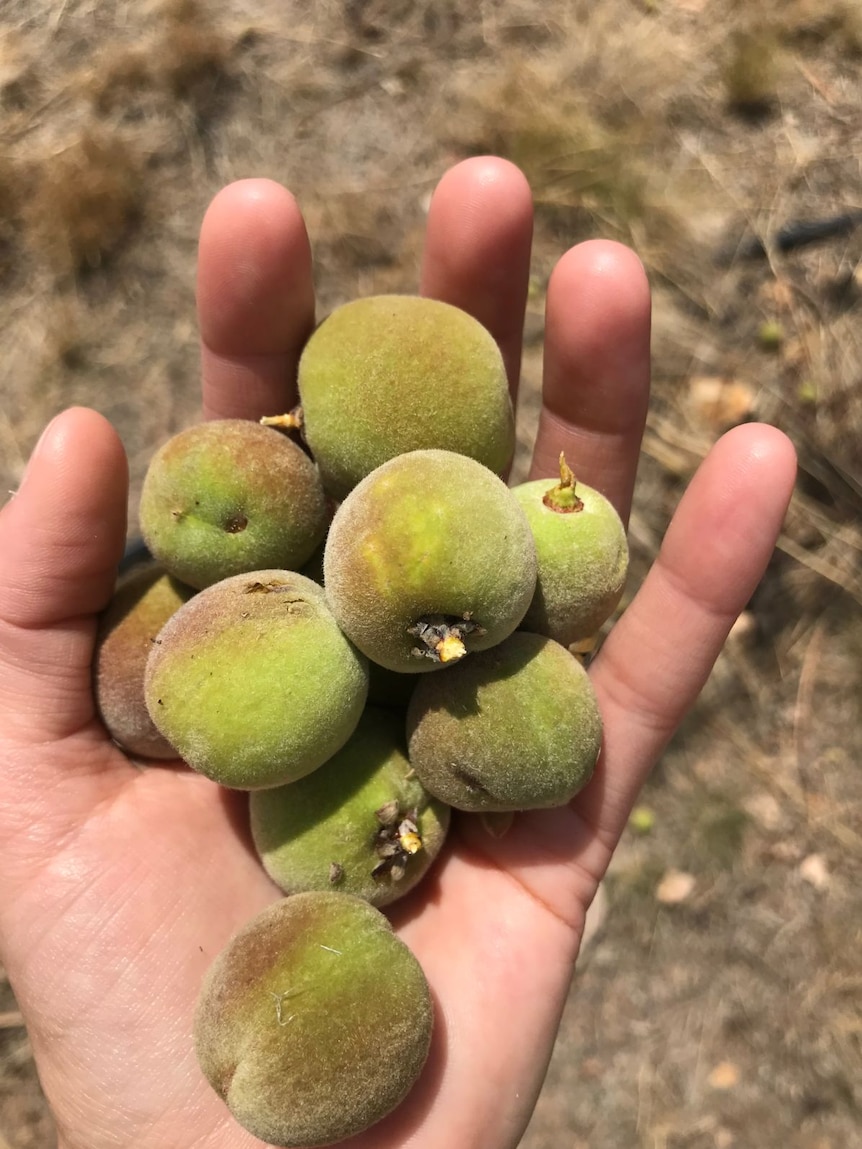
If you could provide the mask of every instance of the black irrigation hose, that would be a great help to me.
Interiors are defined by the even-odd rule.
[[[772,238],[769,245],[778,252],[785,253],[818,242],[850,234],[862,221],[862,210],[855,210],[824,219],[812,221],[795,221],[780,229]],[[746,239],[731,248],[724,249],[719,255],[719,261],[728,264],[737,258],[750,259],[766,258],[768,250],[767,244],[755,235]]]

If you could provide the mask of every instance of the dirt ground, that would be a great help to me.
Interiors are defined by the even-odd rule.
[[[5,353],[0,361],[0,486],[13,491],[42,425],[63,406],[84,402],[117,425],[131,457],[132,515],[151,451],[198,414],[194,281],[196,232],[210,196],[234,177],[265,174],[288,185],[302,202],[314,247],[321,316],[341,301],[380,290],[414,290],[427,197],[447,165],[463,156],[492,151],[519,162],[534,186],[537,220],[525,348],[519,462],[523,468],[539,401],[544,288],[555,259],[572,243],[597,234],[630,242],[645,261],[654,289],[654,394],[631,529],[634,592],[691,472],[722,429],[757,417],[789,432],[800,452],[800,480],[775,557],[695,709],[656,770],[605,884],[605,911],[576,976],[553,1062],[523,1149],[848,1149],[862,1142],[862,722],[862,293],[860,204],[862,9],[856,0],[494,0],[169,0],[8,0],[0,9],[0,302]],[[53,1135],[13,996],[5,983],[0,994],[0,1149],[49,1148]]]

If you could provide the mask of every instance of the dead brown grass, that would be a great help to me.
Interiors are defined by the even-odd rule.
[[[764,116],[775,110],[784,66],[776,31],[767,25],[755,28],[737,29],[730,39],[723,66],[723,78],[728,104],[733,111],[750,117]]]
[[[169,103],[179,101],[192,106],[201,119],[208,119],[217,112],[234,79],[232,56],[235,43],[213,25],[208,10],[194,0],[168,0],[157,8],[158,18],[147,42],[133,45],[119,43],[102,53],[98,64],[82,78],[99,113],[123,111],[132,113],[144,93],[156,93]]]
[[[34,191],[25,213],[28,238],[59,273],[99,268],[128,238],[140,220],[144,202],[141,183],[143,161],[119,135],[87,130],[59,152],[44,157],[25,177]]]
[[[5,490],[13,487],[42,423],[70,401],[95,405],[116,423],[131,455],[133,518],[140,481],[153,447],[197,416],[194,245],[209,196],[231,177],[266,174],[291,186],[304,205],[314,248],[321,312],[354,295],[415,288],[428,194],[447,163],[475,151],[500,151],[526,170],[538,202],[517,465],[523,471],[537,414],[545,285],[554,261],[567,245],[592,235],[613,236],[635,245],[654,287],[654,395],[631,531],[633,590],[655,554],[681,490],[716,437],[735,422],[760,417],[787,429],[801,453],[800,481],[776,556],[699,704],[643,797],[654,818],[650,832],[627,836],[608,884],[610,911],[579,977],[543,1098],[523,1149],[733,1149],[784,1144],[790,1149],[852,1149],[860,1114],[859,938],[862,609],[862,233],[782,254],[773,241],[782,226],[858,208],[861,10],[853,0],[602,0],[504,0],[500,4],[244,0],[148,3],[22,0],[0,32],[0,311],[7,336],[0,371],[0,462]],[[15,1149],[51,1144],[27,1048],[13,1030],[0,1036],[0,1131]],[[670,870],[693,878],[691,895],[669,904],[656,893]],[[745,118],[731,107],[760,103],[764,115]],[[765,244],[762,258],[743,256],[753,236]],[[781,338],[764,341],[764,323],[780,326]]]

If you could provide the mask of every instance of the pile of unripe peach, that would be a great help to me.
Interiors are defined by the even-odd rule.
[[[429,1051],[433,1013],[424,973],[378,910],[416,887],[444,844],[452,808],[482,815],[496,834],[517,811],[565,804],[590,779],[601,745],[601,719],[587,672],[570,648],[589,643],[620,601],[628,557],[623,526],[605,497],[576,480],[563,459],[558,476],[509,489],[500,477],[512,461],[514,421],[503,361],[491,334],[460,309],[419,297],[379,295],[337,309],[308,339],[299,366],[300,412],[262,421],[211,421],[176,435],[155,454],[144,482],[139,518],[152,561],[123,579],[102,621],[96,661],[96,694],[106,729],[128,753],[145,758],[178,758],[222,786],[249,791],[252,835],[264,868],[286,895],[233,938],[207,975],[196,1013],[195,1044],[204,1074],[244,1128],[275,1146],[321,1146],[362,1131],[396,1107],[414,1083]]]

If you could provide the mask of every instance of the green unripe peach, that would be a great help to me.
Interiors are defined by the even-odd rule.
[[[471,812],[500,812],[559,806],[569,801],[590,779],[601,747],[602,724],[594,691],[584,666],[564,647],[545,637],[518,631],[496,647],[464,660],[445,674],[426,677],[418,682],[407,713],[409,760],[426,789],[451,806]]]
[[[536,480],[511,488],[530,524],[537,552],[538,576],[534,597],[521,625],[524,630],[546,635],[566,646],[592,637],[612,614],[622,596],[628,568],[628,550],[625,529],[613,505],[597,490],[574,480],[574,476],[561,457],[561,480],[556,486],[552,480]]]
[[[176,750],[159,732],[149,716],[144,699],[144,680],[146,663],[158,633],[173,614],[195,593],[165,573],[160,564],[150,564],[136,568],[120,581],[110,603],[100,618],[94,657],[94,692],[100,716],[113,740],[131,754],[160,759],[177,758]]]
[[[251,794],[250,812],[253,840],[268,874],[287,893],[330,888],[362,897],[380,908],[407,894],[425,875],[443,845],[451,811],[427,793],[411,769],[406,750],[403,713],[367,708],[356,730],[343,748],[315,772],[290,785]]]
[[[449,304],[420,296],[382,295],[352,301],[335,310],[312,334],[300,359],[298,379],[306,439],[318,463],[326,490],[339,500],[374,469],[395,456],[420,449],[444,448],[473,458],[499,474],[508,467],[514,448],[514,420],[505,367],[498,346],[489,332],[469,314]]]
[[[176,434],[153,456],[143,484],[139,513],[141,530],[152,554],[178,579],[198,589],[236,574],[263,569],[297,569],[304,564],[324,537],[328,520],[328,509],[318,471],[305,452],[281,432],[243,419],[205,422]]]
[[[361,899],[330,891],[294,895],[267,908],[234,936],[208,972],[198,1002],[194,1025],[196,1051],[203,1073],[242,1127],[267,1144],[292,1148],[328,1145],[366,1130],[396,1107],[414,1084],[427,1058],[434,1016],[428,985],[419,963],[380,912]]]
[[[391,670],[414,673],[438,669],[471,651],[482,650],[501,641],[518,626],[532,598],[536,576],[535,547],[525,515],[511,492],[495,474],[470,458],[440,449],[403,454],[373,471],[346,497],[333,518],[326,544],[324,566],[326,594],[341,628],[370,659]]]
[[[284,784],[309,774],[339,750],[353,732],[364,708],[368,684],[368,663],[339,630],[319,586],[295,572],[272,570],[234,576],[203,590],[172,616],[157,638],[147,664],[144,693],[154,724],[192,768],[225,786],[249,790]]]

